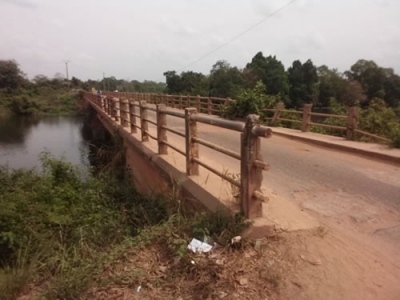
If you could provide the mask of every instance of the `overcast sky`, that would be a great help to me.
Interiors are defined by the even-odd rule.
[[[118,78],[142,80],[164,80],[163,71],[181,69],[233,38],[290,1],[285,0],[88,0],[0,0],[0,59],[15,59],[31,79],[36,73],[52,77],[58,72],[65,74],[64,60],[70,60],[69,75],[84,79],[101,79],[103,71]],[[395,68],[396,73],[400,74],[400,0],[298,0],[231,43],[189,67],[188,70],[208,73],[212,66],[217,60],[224,59],[233,65],[243,68],[259,50],[266,55],[275,55],[288,68],[295,59],[304,61],[310,58],[317,65],[325,64],[343,71],[347,69],[360,58],[373,60],[382,66]]]

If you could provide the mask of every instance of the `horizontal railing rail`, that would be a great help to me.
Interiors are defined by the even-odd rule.
[[[122,93],[105,93],[101,95],[84,92],[84,98],[119,125],[134,135],[139,128],[142,142],[148,142],[150,138],[158,142],[158,154],[162,155],[167,154],[169,148],[184,156],[186,160],[186,174],[190,176],[199,175],[199,166],[200,166],[222,178],[240,189],[240,197],[241,209],[247,217],[262,216],[261,202],[268,199],[261,194],[262,172],[269,169],[268,164],[264,163],[260,150],[260,138],[272,136],[272,129],[259,125],[259,116],[249,115],[246,119],[246,123],[227,120],[200,114],[202,100],[207,100],[207,108],[206,112],[210,114],[210,97],[175,96],[169,95]],[[197,122],[235,131],[241,132],[240,141],[241,149],[239,153],[202,139],[198,135]],[[240,161],[240,179],[234,178],[201,160],[199,149],[199,144]],[[167,126],[167,116],[176,117],[184,120],[184,133]],[[185,139],[185,151],[168,142],[167,132],[170,132]],[[184,112],[168,108],[167,105],[173,106],[177,103],[172,99],[178,99],[178,108],[185,108]],[[156,136],[149,130],[149,124],[156,126],[157,130]],[[157,113],[154,121],[148,115],[149,111]],[[197,108],[187,107],[192,104],[196,104]],[[226,100],[221,98],[216,101]]]
[[[310,131],[312,127],[319,127],[341,131],[346,131],[346,139],[355,140],[357,134],[367,136],[378,141],[389,142],[391,141],[384,137],[357,129],[358,119],[358,111],[356,107],[349,108],[348,115],[329,114],[327,113],[311,112],[312,104],[305,104],[303,110],[296,110],[284,109],[283,103],[278,103],[275,108],[262,109],[262,112],[271,112],[275,114],[271,117],[266,116],[262,119],[272,126],[276,126],[279,121],[297,124],[301,124],[301,129],[304,133]],[[173,108],[184,109],[190,107],[196,107],[198,112],[210,115],[219,114],[221,106],[225,106],[233,100],[229,98],[211,97],[184,95],[169,95],[163,94],[141,93],[111,92],[103,92],[102,95],[121,98],[125,98],[137,101],[146,100],[147,103],[158,104],[162,103]],[[329,124],[311,121],[311,117],[329,118],[333,120],[341,120],[348,122],[342,126],[337,124]],[[296,115],[302,116],[301,120],[289,116]],[[288,117],[281,117],[281,113],[285,113]]]
[[[265,117],[264,119],[269,121],[270,125],[274,126],[280,121],[298,124],[301,124],[301,130],[304,132],[308,132],[311,130],[311,126],[319,127],[341,131],[346,131],[346,138],[350,140],[356,140],[356,134],[367,136],[373,139],[389,143],[389,139],[357,129],[358,125],[358,107],[349,107],[347,115],[330,114],[326,113],[312,112],[312,104],[305,104],[302,111],[284,109],[283,103],[279,102],[274,109],[264,109],[263,112],[272,112],[275,114],[271,117]],[[317,117],[321,117],[328,118],[332,120],[344,120],[343,125],[337,124],[330,124],[311,121],[312,116]],[[302,120],[281,117],[282,113],[302,115]]]
[[[163,103],[172,108],[184,109],[189,107],[193,107],[197,108],[198,112],[205,113],[209,115],[213,115],[215,113],[219,113],[219,109],[221,105],[225,105],[233,100],[229,98],[209,97],[198,96],[184,95],[168,95],[164,94],[144,93],[113,92],[102,92],[103,96],[115,97],[138,101],[144,100],[148,103],[157,104]]]

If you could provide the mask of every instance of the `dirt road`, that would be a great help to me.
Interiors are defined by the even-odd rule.
[[[326,263],[320,272],[310,272],[309,276],[324,276],[325,282],[318,285],[309,280],[305,284],[310,286],[303,299],[316,299],[325,293],[327,299],[400,299],[400,284],[397,288],[396,282],[400,282],[400,167],[325,148],[309,145],[273,135],[272,139],[262,139],[262,153],[265,161],[270,164],[270,171],[264,173],[263,184],[271,192],[285,198],[313,216],[330,232],[324,243],[318,243],[318,247],[307,245],[302,238],[293,247],[309,251],[311,256],[326,257]],[[240,137],[239,133],[202,124],[199,124],[199,136],[204,139],[240,153],[239,143]],[[232,173],[239,173],[239,162],[205,147],[200,147],[200,155],[204,157]],[[167,117],[168,126],[183,132],[184,128],[182,119]],[[180,148],[184,149],[183,140],[169,132],[168,137],[176,145],[181,144]],[[354,297],[364,286],[363,298]]]

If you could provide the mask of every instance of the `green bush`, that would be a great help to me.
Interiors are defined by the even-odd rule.
[[[329,114],[342,115],[348,115],[347,110],[348,110],[344,105],[337,102],[335,98],[330,98],[329,105],[330,110]],[[347,127],[347,120],[345,119],[340,119],[332,117],[328,117],[324,122],[324,124],[338,126]],[[331,135],[343,137],[347,136],[346,135],[346,131],[328,128],[322,128],[324,129],[324,133]]]
[[[400,127],[400,119],[392,108],[387,107],[386,103],[382,99],[374,98],[370,103],[369,107],[364,109],[360,110],[358,122],[358,128],[363,131],[378,135],[393,140],[394,143],[397,144],[398,134]]]
[[[263,115],[262,110],[266,108],[271,108],[275,105],[278,100],[278,97],[272,96],[266,94],[266,87],[260,80],[253,89],[246,89],[241,92],[237,100],[234,100],[227,105],[221,107],[221,116],[225,118],[232,119],[241,119],[245,118],[248,114],[254,114]]]
[[[22,96],[15,96],[12,98],[11,107],[12,111],[16,114],[23,115],[30,115],[34,114],[39,111],[38,110],[38,105],[35,100],[30,98],[25,95],[20,95]]]

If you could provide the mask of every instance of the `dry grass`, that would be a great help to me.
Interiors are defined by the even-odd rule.
[[[123,259],[108,267],[97,279],[98,286],[90,289],[81,299],[97,299],[223,299],[275,299],[284,283],[285,266],[280,264],[282,258],[278,246],[281,242],[280,237],[277,241],[265,240],[257,243],[257,246],[248,245],[243,249],[235,250],[230,247],[224,248],[214,248],[209,254],[189,254],[181,259],[173,256],[162,243],[154,244],[136,251],[134,247],[127,252]],[[140,292],[135,290],[140,286]]]

